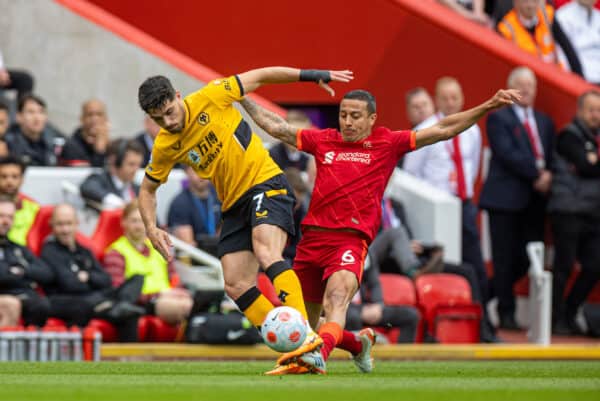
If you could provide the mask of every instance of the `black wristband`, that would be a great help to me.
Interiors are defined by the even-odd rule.
[[[312,81],[317,83],[320,81],[327,83],[331,81],[330,71],[324,70],[308,69],[304,69],[300,71],[299,81]]]

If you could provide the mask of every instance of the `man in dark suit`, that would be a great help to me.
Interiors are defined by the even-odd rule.
[[[134,184],[133,180],[137,171],[141,166],[144,155],[143,148],[134,140],[129,141],[124,139],[120,139],[111,143],[107,151],[107,168],[103,171],[99,173],[94,173],[86,178],[80,187],[81,195],[88,205],[96,209],[113,208],[119,208],[138,196],[139,189],[139,185]]]
[[[498,312],[500,319],[500,327],[508,329],[519,329],[514,317],[515,307],[515,299],[513,293],[513,284],[526,273],[529,263],[526,251],[526,243],[533,241],[543,241],[546,200],[552,181],[551,167],[555,129],[549,117],[533,109],[536,92],[536,77],[530,69],[525,67],[518,67],[511,72],[508,79],[508,87],[521,91],[521,103],[490,114],[487,123],[487,134],[492,155],[487,178],[484,184],[480,200],[480,208],[488,210],[491,239],[494,274],[492,284],[498,300]]]

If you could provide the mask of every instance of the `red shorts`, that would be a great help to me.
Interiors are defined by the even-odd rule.
[[[360,285],[364,264],[368,248],[367,241],[358,233],[339,231],[318,231],[309,229],[304,232],[301,240],[298,245],[293,267],[300,281],[305,301],[321,304],[322,302],[328,277],[337,271],[344,270],[354,272]]]

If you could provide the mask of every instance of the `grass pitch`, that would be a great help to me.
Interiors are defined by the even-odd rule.
[[[110,400],[143,401],[182,400],[290,401],[403,400],[460,400],[509,401],[524,400],[600,400],[600,362],[569,362],[559,361],[525,362],[521,361],[501,362],[378,362],[374,373],[368,375],[358,374],[351,363],[334,361],[328,364],[329,375],[325,376],[300,376],[266,377],[261,373],[271,368],[273,363],[263,362],[169,362],[35,363],[0,363],[0,400]]]

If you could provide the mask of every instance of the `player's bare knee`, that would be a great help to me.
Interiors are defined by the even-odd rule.
[[[224,289],[227,295],[234,300],[238,299],[238,298],[254,285],[253,283],[247,283],[239,281],[233,281],[231,282],[225,282]]]

